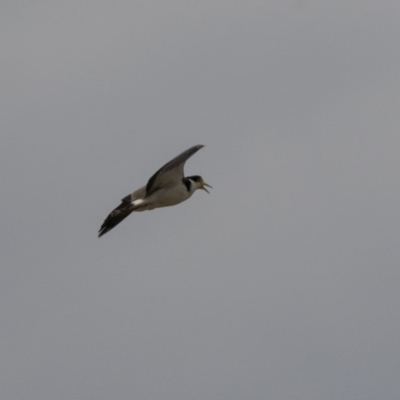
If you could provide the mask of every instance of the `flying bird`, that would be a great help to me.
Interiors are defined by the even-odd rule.
[[[209,193],[206,187],[213,188],[204,182],[203,178],[197,175],[184,177],[184,165],[187,160],[199,150],[205,146],[202,145],[196,145],[183,152],[159,169],[149,180],[146,185],[128,195],[121,200],[121,204],[112,211],[105,220],[100,229],[97,235],[100,237],[112,229],[134,211],[143,211],[163,207],[176,205],[190,198],[197,189],[201,189]]]

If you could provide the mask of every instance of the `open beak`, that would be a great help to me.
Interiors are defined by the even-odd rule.
[[[211,193],[204,187],[208,186],[207,187],[211,188],[213,187],[208,184],[204,182],[203,183],[202,189],[206,191],[207,193]]]

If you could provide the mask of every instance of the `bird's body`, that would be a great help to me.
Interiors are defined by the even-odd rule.
[[[200,176],[183,177],[183,168],[186,160],[203,147],[202,145],[197,145],[192,147],[179,155],[159,169],[149,180],[146,186],[144,186],[123,198],[121,204],[111,212],[104,222],[99,231],[99,237],[108,232],[134,211],[144,211],[164,207],[176,205],[190,198],[197,189],[202,189],[208,192],[205,186],[211,186],[206,184]]]
[[[163,188],[162,192],[157,191],[151,194],[150,196],[133,201],[132,204],[135,208],[135,211],[139,211],[152,210],[152,209],[176,205],[190,198],[191,196],[197,188],[192,186],[188,189],[183,182],[182,182],[172,186]]]

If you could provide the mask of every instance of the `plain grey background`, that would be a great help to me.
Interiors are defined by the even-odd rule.
[[[140,1],[2,1],[0,8],[1,77],[0,162],[1,195],[0,344],[0,398],[10,400],[103,400],[110,399],[171,400],[265,400],[398,400],[400,396],[399,148],[400,144],[400,2],[387,0],[289,1],[178,0]],[[122,197],[144,184],[160,166],[195,143],[207,145],[186,164],[186,174],[199,174],[214,187],[210,196],[201,191],[180,206],[134,214],[100,240],[96,235],[101,223]]]

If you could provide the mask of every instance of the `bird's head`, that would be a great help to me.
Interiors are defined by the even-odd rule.
[[[207,187],[211,188],[213,187],[206,183],[205,183],[202,177],[197,175],[195,176],[191,176],[187,178],[192,182],[193,182],[193,186],[195,189],[200,189],[204,190],[208,193],[210,192],[205,188]]]

